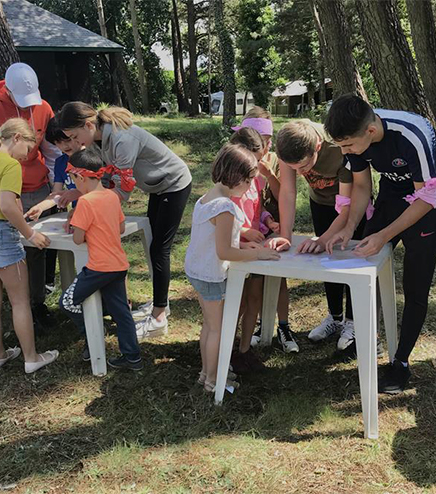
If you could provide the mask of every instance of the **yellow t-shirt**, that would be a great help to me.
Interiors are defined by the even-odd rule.
[[[22,195],[21,194],[22,184],[22,170],[21,165],[18,161],[13,158],[8,154],[4,152],[0,152],[0,191],[9,191],[14,193],[18,196]],[[0,220],[7,220],[5,216],[4,216],[0,210]]]

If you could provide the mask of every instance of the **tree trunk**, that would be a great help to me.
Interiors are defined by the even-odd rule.
[[[406,0],[409,20],[411,25],[412,37],[416,55],[419,72],[422,80],[426,96],[429,102],[433,115],[436,115],[436,87],[434,79],[436,72],[436,32],[431,0]]]
[[[310,3],[315,24],[318,36],[319,46],[319,61],[318,59],[319,77],[320,80],[319,85],[319,103],[322,103],[326,101],[325,74],[325,62],[328,58],[325,37],[322,26],[320,22],[318,11],[315,4],[314,0],[310,0]]]
[[[177,46],[177,51],[179,63],[179,68],[184,98],[186,102],[186,111],[189,107],[188,98],[188,90],[186,81],[186,77],[184,69],[183,60],[183,47],[180,29],[179,16],[178,18],[177,2],[176,0],[172,0],[173,12],[173,16],[175,32],[175,38]]]
[[[172,50],[174,69],[175,84],[175,88],[176,96],[178,104],[178,111],[183,113],[188,111],[188,104],[183,88],[182,76],[180,68],[177,39],[175,24],[174,20],[174,16],[172,16],[171,21],[171,30]]]
[[[219,41],[222,63],[224,99],[223,122],[223,126],[230,126],[236,115],[236,93],[235,70],[235,58],[234,49],[231,37],[224,21],[223,0],[214,0],[215,19],[215,23]]]
[[[213,117],[212,116],[212,106],[211,87],[211,83],[212,61],[211,59],[212,55],[212,41],[211,37],[212,27],[212,18],[213,18],[212,14],[213,0],[209,0],[208,17],[208,90],[209,112],[209,116]]]
[[[194,0],[187,0],[188,40],[190,67],[190,83],[191,105],[191,116],[199,116],[199,104],[198,83],[197,60],[197,47],[195,27],[196,20]]]
[[[149,111],[148,93],[146,77],[143,60],[142,51],[142,45],[139,32],[138,27],[136,12],[135,0],[129,0],[131,18],[132,26],[132,30],[134,39],[136,59],[137,60],[140,89],[141,93],[142,113],[146,115]]]
[[[4,79],[5,73],[8,67],[12,64],[20,61],[18,54],[14,46],[13,42],[7,22],[3,9],[1,1],[0,2],[0,79]]]
[[[136,104],[134,95],[131,83],[129,76],[129,72],[125,61],[121,53],[117,53],[115,54],[117,70],[123,85],[124,92],[128,102],[129,110],[135,114],[138,110]]]
[[[434,118],[420,83],[412,55],[400,23],[394,0],[375,1],[371,0],[358,0],[356,4],[361,23],[362,31],[370,59],[372,72],[383,106],[388,108],[405,110],[415,112],[433,121]],[[423,0],[415,0],[419,3]]]
[[[107,53],[106,58],[110,73],[111,82],[112,86],[112,94],[114,103],[119,106],[122,106],[122,102],[119,87],[117,71],[117,63],[115,57],[108,54]],[[102,36],[109,39],[106,24],[104,11],[103,0],[96,0],[97,6],[98,15],[100,31]]]
[[[318,12],[326,43],[327,59],[334,92],[334,98],[345,93],[353,93],[367,99],[358,68],[352,53],[351,37],[344,10],[343,0],[315,0],[315,5]]]

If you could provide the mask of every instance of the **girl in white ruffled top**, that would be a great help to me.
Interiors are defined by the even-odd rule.
[[[249,189],[251,182],[256,175],[258,162],[253,153],[240,145],[226,144],[219,152],[213,164],[212,171],[213,188],[198,200],[194,208],[190,243],[187,250],[185,262],[185,270],[189,280],[198,294],[203,317],[203,322],[200,340],[202,367],[198,381],[209,392],[214,392],[216,377],[227,272],[230,261],[273,260],[279,259],[280,255],[274,250],[248,242],[240,248],[240,231],[244,222],[244,215],[237,205],[229,197],[241,196]],[[227,385],[237,388],[236,375],[229,373]]]

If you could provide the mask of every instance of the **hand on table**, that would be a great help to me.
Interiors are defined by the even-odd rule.
[[[362,257],[368,257],[372,256],[377,255],[386,243],[387,243],[382,234],[378,232],[367,237],[360,241],[354,250],[355,255]]]
[[[300,244],[299,244],[297,248],[296,249],[296,253],[299,254],[311,253],[312,254],[317,254],[322,252],[325,251],[325,246],[324,242],[319,239],[315,240],[311,239],[307,239]]]
[[[249,228],[240,235],[246,240],[252,242],[262,242],[265,238],[265,236],[259,231],[255,229]]]
[[[290,246],[291,246],[291,242],[289,239],[282,237],[272,237],[267,240],[264,244],[264,246],[275,250],[278,252],[289,250]]]
[[[51,242],[49,238],[45,235],[41,233],[34,230],[34,232],[30,238],[28,240],[36,247],[41,250],[48,247],[49,246]]]
[[[32,207],[24,214],[24,219],[28,218],[33,221],[38,220],[43,211],[41,207],[38,205],[36,205]]]
[[[263,247],[262,243],[254,242],[240,242],[240,248],[243,249],[259,249],[263,248]]]
[[[347,246],[354,233],[345,228],[340,231],[334,235],[326,242],[325,246],[325,250],[330,254],[332,254],[334,245],[341,243],[341,250],[345,250]]]
[[[258,250],[257,259],[260,260],[278,260],[280,259],[280,255],[276,250],[268,248],[263,247]]]
[[[63,226],[64,230],[67,234],[69,234],[73,233],[73,230],[70,224],[72,218],[74,213],[74,209],[68,212],[67,219]]]

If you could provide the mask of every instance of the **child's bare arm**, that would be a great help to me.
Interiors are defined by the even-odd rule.
[[[73,238],[74,243],[77,245],[79,245],[85,242],[85,230],[81,229],[77,227],[74,227]]]
[[[29,218],[32,220],[37,220],[43,212],[55,206],[56,204],[55,200],[51,199],[46,199],[31,208],[25,213],[24,218]]]
[[[221,260],[236,261],[246,261],[262,259],[279,259],[280,255],[272,249],[263,248],[259,249],[241,249],[232,247],[231,242],[234,217],[230,212],[224,212],[215,217],[216,235],[216,251],[218,256]]]

